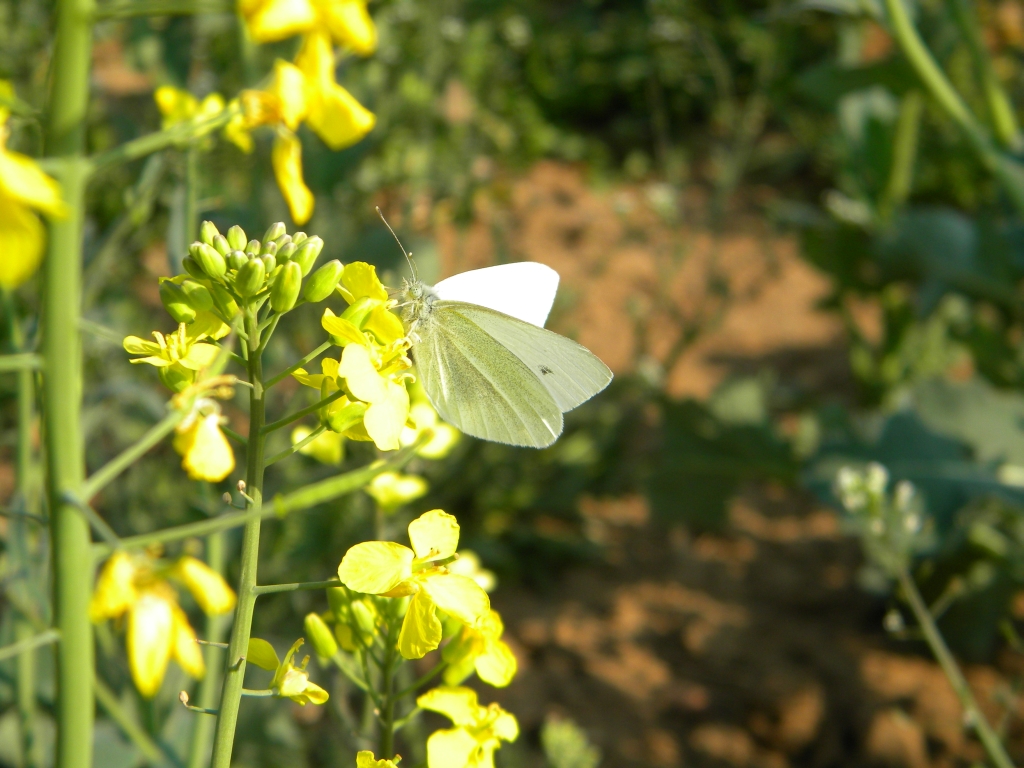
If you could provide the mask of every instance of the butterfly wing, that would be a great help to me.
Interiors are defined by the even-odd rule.
[[[431,403],[443,419],[467,434],[487,440],[526,447],[542,448],[552,444],[562,432],[562,413],[549,391],[527,365],[461,312],[468,304],[446,302],[434,305],[432,312],[420,322],[412,354],[419,379]]]
[[[482,306],[460,303],[452,309],[461,317],[469,321],[516,357],[532,371],[553,398],[560,411],[565,412],[573,409],[603,390],[612,380],[612,372],[604,363],[586,348],[572,340],[553,332],[510,317]],[[441,302],[434,307],[447,306],[449,302]]]
[[[433,287],[439,300],[470,303],[482,306],[537,326],[543,326],[553,305],[559,281],[559,274],[548,266],[535,262],[519,262],[478,269],[458,274],[441,281]]]

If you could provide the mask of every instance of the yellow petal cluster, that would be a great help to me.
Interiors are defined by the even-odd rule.
[[[398,646],[402,656],[409,659],[418,658],[437,648],[442,638],[442,628],[438,610],[467,625],[475,625],[490,609],[489,598],[476,582],[467,577],[451,573],[445,565],[455,557],[459,536],[459,525],[454,517],[440,510],[431,510],[411,522],[408,529],[411,548],[389,541],[362,542],[349,549],[339,567],[339,578],[344,585],[356,592],[398,598],[411,597],[399,637]]]
[[[250,639],[246,657],[248,662],[265,669],[274,671],[274,676],[269,686],[277,696],[291,699],[302,706],[311,703],[322,706],[329,698],[329,694],[322,688],[309,680],[309,675],[306,668],[310,659],[306,655],[298,666],[292,663],[294,656],[305,641],[301,638],[294,642],[283,661],[279,660],[273,648],[267,641],[255,637]]]
[[[15,289],[33,275],[41,262],[45,237],[44,225],[38,213],[57,218],[67,215],[58,183],[43,172],[31,158],[6,149],[8,133],[7,122],[10,111],[0,106],[0,289]],[[15,94],[9,82],[0,81],[0,94],[9,98]]]
[[[374,267],[362,262],[354,262],[344,268],[338,290],[350,305],[340,317],[327,308],[321,322],[334,344],[343,347],[341,359],[325,358],[321,364],[322,374],[312,374],[300,368],[293,375],[300,383],[318,390],[323,398],[342,390],[345,394],[325,408],[321,416],[323,422],[333,431],[355,440],[372,440],[380,450],[398,450],[409,417],[410,403],[406,382],[411,378],[411,362],[407,355],[409,345],[400,319],[391,310],[394,305],[376,275]]]
[[[421,708],[443,714],[453,722],[454,728],[434,732],[427,740],[427,758],[428,768],[494,768],[494,752],[501,746],[501,742],[512,742],[518,737],[519,730],[517,718],[494,703],[484,707],[480,705],[475,691],[462,687],[442,687],[431,690],[417,699],[417,703]]]
[[[235,594],[220,575],[194,557],[184,556],[169,564],[158,561],[148,555],[134,555],[119,550],[109,558],[100,573],[90,605],[90,616],[94,622],[126,616],[128,660],[133,681],[142,695],[149,698],[156,694],[163,680],[169,660],[174,659],[191,677],[200,678],[206,673],[203,658],[195,633],[178,602],[178,596],[170,580],[178,581],[188,589],[204,612],[213,616],[229,612],[235,606]]]

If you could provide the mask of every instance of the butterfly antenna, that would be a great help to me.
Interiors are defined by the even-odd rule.
[[[412,255],[406,250],[395,232],[384,216],[379,206],[377,206],[376,210],[381,219],[392,235],[402,251],[410,268],[412,275],[414,281],[419,282],[418,273],[415,264],[412,259]]]

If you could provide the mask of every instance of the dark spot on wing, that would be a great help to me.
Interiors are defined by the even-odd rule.
[[[552,369],[551,369],[544,365],[542,365],[538,367],[543,376],[544,375],[548,375],[553,373]]]

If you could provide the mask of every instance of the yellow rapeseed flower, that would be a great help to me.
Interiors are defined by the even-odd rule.
[[[136,686],[143,696],[150,698],[160,689],[169,661],[173,658],[191,677],[200,678],[206,673],[203,658],[194,631],[179,604],[177,593],[169,579],[177,580],[186,587],[207,615],[228,613],[235,606],[235,594],[221,576],[196,558],[185,556],[170,564],[162,563],[147,555],[133,555],[119,550],[111,556],[100,573],[90,605],[90,614],[94,623],[127,615],[127,646],[130,671]]]
[[[0,106],[0,289],[16,289],[33,275],[41,262],[45,237],[44,225],[37,213],[59,218],[67,214],[58,183],[43,172],[35,161],[24,155],[6,149],[8,110]],[[14,93],[10,83],[0,80],[0,95],[11,97]]]
[[[515,717],[495,703],[485,706],[480,705],[475,691],[462,687],[442,687],[431,690],[417,699],[417,704],[423,709],[438,712],[452,720],[454,728],[434,732],[427,740],[427,758],[428,768],[494,768],[494,753],[501,745],[501,741],[510,742],[515,740],[519,733],[518,723]]]
[[[459,525],[454,517],[440,510],[431,510],[413,521],[408,528],[411,548],[389,541],[362,542],[349,549],[339,567],[339,578],[344,585],[356,592],[399,598],[411,596],[398,641],[399,652],[407,659],[420,658],[438,646],[442,638],[442,626],[437,614],[438,608],[464,624],[473,625],[489,611],[489,597],[471,578],[450,573],[445,564],[455,557],[459,536]]]
[[[199,372],[211,365],[219,353],[219,347],[203,341],[206,337],[205,327],[198,323],[188,325],[181,323],[175,333],[165,335],[159,332],[153,332],[154,342],[134,336],[125,337],[123,347],[130,355],[142,355],[129,361],[135,364],[144,363],[158,367],[162,382],[173,391],[179,392],[196,382]]]
[[[504,687],[510,683],[517,671],[517,661],[509,646],[500,639],[504,630],[503,622],[496,611],[492,610],[472,626],[464,625],[445,647],[441,655],[448,664],[444,672],[444,682],[449,685],[458,685],[475,670],[480,679],[496,687]]]
[[[191,413],[177,426],[173,446],[183,457],[182,465],[191,479],[209,482],[219,482],[227,477],[235,468],[235,458],[230,445],[220,426],[226,420],[221,414],[219,403],[210,398],[198,398]]]
[[[309,674],[305,671],[310,659],[307,655],[297,667],[291,662],[298,650],[304,643],[304,639],[300,638],[293,644],[283,661],[279,660],[273,648],[267,641],[253,637],[249,642],[246,658],[248,662],[275,673],[269,686],[277,696],[291,699],[303,706],[308,703],[323,705],[329,698],[329,694],[322,688],[309,680]]]

